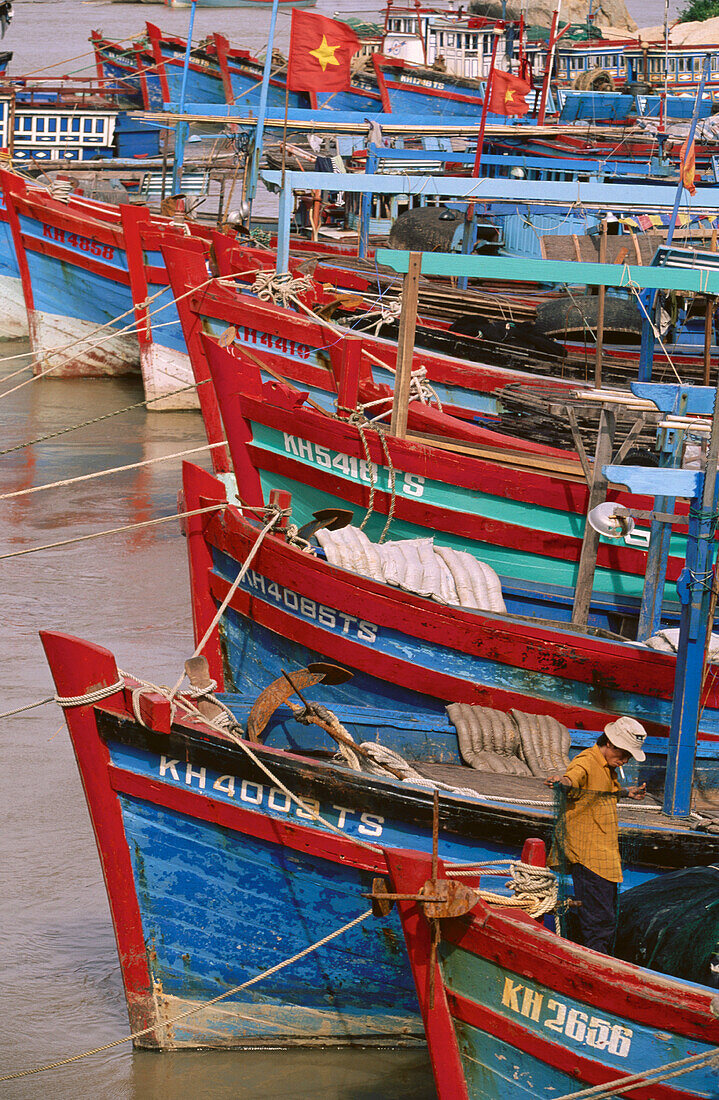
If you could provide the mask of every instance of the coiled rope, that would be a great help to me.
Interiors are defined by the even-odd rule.
[[[280,304],[285,307],[297,300],[297,295],[312,289],[314,281],[310,275],[297,278],[290,273],[277,273],[269,269],[268,271],[259,271],[253,284],[251,290],[260,300]]]
[[[355,927],[372,915],[371,908],[296,954],[239,985],[199,1005],[185,1011],[165,1021],[132,1033],[114,1041],[73,1056],[39,1067],[0,1076],[0,1082],[14,1080],[61,1067],[116,1047],[162,1029],[166,1029],[177,1023],[210,1007],[254,985],[293,964]]]

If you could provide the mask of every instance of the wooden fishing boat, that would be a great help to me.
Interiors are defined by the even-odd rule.
[[[423,1032],[397,914],[359,922],[334,941],[331,934],[368,911],[361,895],[371,892],[373,877],[390,875],[389,849],[432,850],[434,791],[389,775],[358,773],[333,759],[337,743],[316,727],[299,724],[288,709],[272,712],[287,690],[257,701],[258,729],[269,722],[258,742],[207,719],[195,707],[219,709],[211,699],[178,693],[172,706],[166,694],[119,672],[111,654],[99,646],[47,630],[41,635],[72,739],[105,878],[130,1019],[137,1046],[161,1048],[361,1044],[395,1046],[420,1042]],[[541,779],[518,800],[516,778],[426,762],[438,756],[457,758],[456,737],[447,725],[424,723],[419,715],[384,714],[365,706],[341,712],[348,729],[370,742],[391,731],[426,773],[470,788],[463,793],[441,791],[436,833],[441,857],[461,864],[516,850],[522,835],[550,836],[553,810]],[[716,837],[667,820],[658,813],[628,810],[622,824],[641,858],[634,869],[639,877],[654,866],[674,867],[718,858]],[[243,725],[251,724],[247,697],[215,695]],[[313,685],[331,668],[302,680],[310,698],[318,697]],[[327,935],[331,940],[314,952],[309,949]],[[256,983],[270,966],[277,971]]]
[[[214,679],[225,669],[225,681],[232,691],[246,684],[259,691],[285,667],[330,659],[339,661],[355,675],[349,685],[329,689],[330,697],[361,705],[369,701],[436,712],[452,701],[552,715],[569,728],[601,729],[611,715],[632,714],[666,745],[675,673],[675,657],[601,631],[587,631],[518,614],[476,611],[442,604],[328,563],[273,535],[266,537],[249,572],[231,598],[209,656]],[[188,511],[214,503],[219,512],[208,519],[188,521],[195,633],[200,640],[258,535],[257,527],[228,504],[224,483],[189,465],[184,476],[184,502]],[[702,694],[700,736],[712,738],[719,732],[717,684],[710,670]],[[258,473],[245,466],[234,468],[243,501],[260,500]],[[295,522],[303,523],[312,516],[294,509]]]
[[[75,196],[67,203],[55,198],[44,188],[30,185],[12,173],[0,169],[0,177],[29,323],[30,339],[38,374],[44,369],[43,359],[62,347],[62,362],[53,361],[53,377],[106,376],[141,370],[146,396],[154,409],[197,408],[197,396],[179,322],[158,245],[158,223],[166,239],[184,236],[184,223],[173,226],[167,218],[153,218],[146,209],[89,201]],[[152,314],[157,320],[152,340],[148,326]],[[194,223],[191,231],[199,235],[206,231]]]
[[[157,109],[179,100],[186,47],[186,40],[165,34],[155,25],[147,22],[145,39],[136,41],[129,47],[105,39],[99,31],[91,35],[98,72],[106,77],[121,77],[132,84],[145,109]],[[186,91],[186,102],[227,104],[255,108],[259,105],[263,73],[263,64],[248,51],[231,47],[225,37],[215,33],[191,50]],[[289,108],[327,106],[334,110],[363,110],[376,113],[382,110],[379,92],[370,77],[358,77],[356,88],[330,96],[315,93],[289,92]],[[267,107],[284,110],[286,87],[282,72],[270,76]],[[312,4],[294,4],[289,6],[312,6]]]
[[[120,76],[136,89],[136,95],[145,109],[156,109],[180,100],[186,41],[175,36],[165,35],[155,24],[147,22],[145,37],[128,46],[105,39],[99,31],[93,31],[91,37],[98,75],[106,79]],[[263,64],[248,51],[230,47],[228,40],[222,35],[215,34],[191,50],[186,91],[186,102],[226,104],[236,102],[258,105],[263,68]],[[284,107],[284,89],[274,78],[270,83],[268,106]],[[307,99],[292,93],[290,102],[294,106],[307,105]]]
[[[382,101],[382,109],[388,113],[418,114],[424,116],[439,115],[480,116],[483,100],[482,90],[478,80],[416,65],[398,58],[390,58],[374,52],[372,59]]]
[[[16,255],[4,192],[0,187],[0,292],[4,305],[0,320],[0,339],[11,339],[28,337],[28,323],[18,262]]]
[[[399,439],[303,405],[303,395],[278,382],[261,383],[259,365],[228,354],[226,349],[204,338],[207,359],[243,500],[262,505],[274,489],[288,489],[298,516],[308,516],[325,507],[352,508],[359,522],[366,515],[365,531],[376,541],[391,515],[390,538],[437,537],[440,543],[471,552],[500,574],[507,599],[515,612],[569,620],[589,498],[587,484],[578,459],[539,446],[522,452],[507,434],[497,436],[493,447],[491,432],[457,433],[453,442],[438,413],[430,430]],[[637,614],[645,580],[648,532],[635,528],[624,541],[604,539],[600,544],[594,583],[594,612],[604,616],[594,624],[619,630],[621,620]],[[674,586],[686,556],[686,539],[674,534],[665,596],[669,607],[676,601]],[[631,506],[646,510],[652,503],[644,498]],[[613,491],[610,497],[628,503],[628,497]],[[419,405],[417,416],[425,415],[430,428],[429,414]],[[342,406],[346,399],[344,390],[336,400]]]
[[[212,242],[220,276],[226,281],[193,293],[206,280],[207,249],[190,243],[162,250],[173,287],[188,346],[198,330],[217,337],[231,328],[237,352],[244,348],[265,353],[267,363],[283,376],[308,389],[314,401],[328,408],[328,393],[336,393],[336,383],[327,369],[327,361],[339,353],[346,331],[307,312],[261,300],[227,283],[232,274],[247,284],[273,264],[273,254],[238,247],[230,236],[215,234]],[[417,369],[423,368],[444,409],[457,417],[473,420],[479,416],[497,417],[499,410],[499,391],[512,383],[532,383],[567,395],[582,384],[581,379],[561,377],[534,349],[498,349],[490,342],[456,339],[455,351],[474,343],[478,362],[455,355],[422,350],[420,335],[414,361]],[[393,385],[397,351],[397,342],[364,331],[362,337],[363,377],[379,385]],[[314,272],[314,282],[320,285],[324,279],[346,295],[372,291],[372,276],[342,269],[341,257],[326,258]],[[320,286],[303,300],[315,306],[342,304],[342,295],[323,292]],[[290,269],[300,276],[305,256],[290,261]],[[202,355],[198,344],[192,357]],[[512,361],[522,365],[519,369],[511,367]]]
[[[518,911],[478,901],[467,915],[452,915],[452,901],[431,903],[439,885],[452,900],[452,886],[440,861],[437,880],[429,858],[387,851],[393,889],[401,896],[397,901],[415,979],[440,1100],[517,1100],[531,1097],[634,1096],[649,1100],[686,1100],[716,1096],[719,1090],[716,1055],[719,1042],[716,990],[627,963],[570,942]],[[434,918],[441,938],[435,955],[431,948],[431,930],[425,912]],[[454,906],[454,914],[467,910],[465,898]],[[429,900],[418,900],[422,891]]]

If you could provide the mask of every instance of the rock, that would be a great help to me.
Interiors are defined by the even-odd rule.
[[[600,28],[607,26],[632,33],[637,30],[637,25],[630,15],[623,0],[595,0],[592,9],[595,25]],[[535,0],[531,7],[530,22],[537,25],[550,27],[555,7],[555,0]],[[586,23],[587,13],[586,0],[568,0],[562,7],[560,15],[561,20],[576,23]],[[502,2],[485,2],[485,0],[470,0],[469,13],[502,19]],[[507,18],[518,20],[522,10],[521,0],[507,0]]]
[[[701,21],[691,21],[670,26],[669,35],[670,45],[691,45],[714,44],[719,40],[719,16]],[[639,29],[636,36],[646,43],[664,42],[664,29],[663,24]]]

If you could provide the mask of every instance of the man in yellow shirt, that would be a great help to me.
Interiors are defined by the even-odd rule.
[[[615,932],[618,883],[623,881],[618,839],[617,800],[623,796],[642,801],[646,792],[646,784],[623,789],[616,778],[616,769],[633,758],[640,763],[646,758],[642,747],[647,734],[640,722],[628,717],[621,717],[607,725],[594,746],[579,753],[570,763],[562,777],[549,777],[548,785],[557,784],[566,789],[567,797],[564,813],[559,821],[550,863],[555,867],[565,862],[573,878],[575,900],[581,903],[578,913],[580,941],[584,946],[609,954]]]

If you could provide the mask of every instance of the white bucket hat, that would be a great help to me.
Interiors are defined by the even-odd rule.
[[[642,747],[646,739],[647,733],[642,724],[629,716],[623,716],[605,726],[604,732],[611,743],[616,747],[630,753],[636,761],[643,762],[646,758]]]

